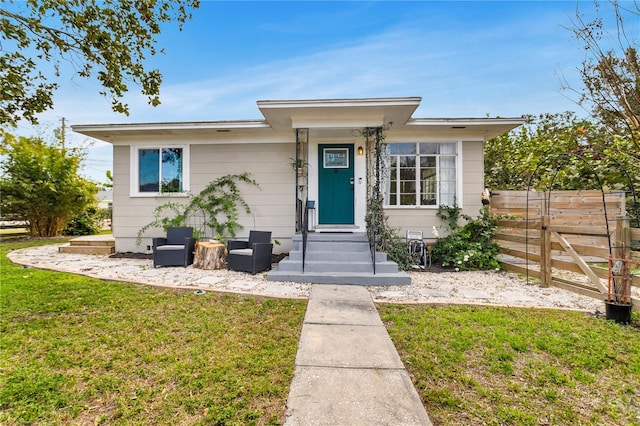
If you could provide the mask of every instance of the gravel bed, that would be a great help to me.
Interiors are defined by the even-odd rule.
[[[8,255],[9,259],[16,263],[31,267],[75,273],[103,279],[169,287],[251,294],[273,297],[298,298],[307,298],[311,288],[310,284],[286,282],[266,281],[266,273],[254,275],[234,271],[222,270],[213,271],[197,269],[190,266],[186,268],[168,267],[154,268],[150,259],[122,258],[113,258],[106,255],[84,255],[59,253],[57,244],[12,251]],[[603,301],[595,299],[558,288],[541,288],[512,273],[497,271],[452,272],[428,271],[409,271],[413,283],[408,286],[372,286],[368,288],[376,302],[450,304],[479,304],[509,306],[570,309],[605,312]]]

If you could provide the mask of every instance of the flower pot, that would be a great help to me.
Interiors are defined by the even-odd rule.
[[[626,304],[622,304],[614,302],[605,301],[606,309],[606,319],[613,320],[617,323],[624,324],[630,324],[631,320],[632,304],[630,303]]]

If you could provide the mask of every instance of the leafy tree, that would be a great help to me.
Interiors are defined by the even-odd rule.
[[[46,142],[40,138],[16,137],[2,130],[2,142],[0,146],[0,152],[5,158],[0,167],[2,174],[0,178],[0,208],[4,219],[26,221],[31,235],[43,237],[59,236],[71,218],[81,213],[95,201],[97,186],[79,176],[78,171],[85,154],[81,149],[64,149]]]
[[[577,102],[587,109],[591,109],[593,116],[613,134],[629,138],[632,143],[633,151],[628,153],[640,161],[640,62],[638,56],[638,41],[637,24],[640,17],[640,4],[636,1],[623,1],[613,0],[609,2],[613,10],[616,26],[616,33],[611,35],[607,32],[603,15],[589,21],[580,10],[576,9],[575,17],[572,21],[570,29],[578,40],[584,44],[585,58],[579,69],[584,87],[578,90],[567,85],[565,89],[572,90],[578,94]],[[601,10],[599,2],[594,0],[596,12],[600,14]],[[630,22],[630,32],[626,26],[626,21]],[[609,42],[612,47],[604,48]]]
[[[640,4],[636,1],[628,2],[610,1],[615,21],[616,34],[609,34],[600,3],[594,0],[597,17],[590,19],[578,8],[569,28],[584,47],[585,57],[579,69],[583,87],[575,88],[565,83],[563,89],[577,93],[576,103],[591,112],[592,120],[578,119],[571,111],[559,114],[543,114],[538,117],[530,117],[526,125],[485,144],[485,183],[492,189],[527,189],[529,181],[534,189],[624,189],[630,196],[632,187],[640,192],[640,63],[638,57],[637,21],[640,16]],[[629,196],[626,207],[633,218],[637,208]]]
[[[106,170],[105,175],[108,182],[106,183],[102,183],[102,188],[105,189],[112,189],[113,187],[113,176],[111,170]]]
[[[95,75],[104,88],[102,94],[110,99],[113,111],[128,114],[128,105],[120,100],[128,90],[127,83],[132,82],[139,86],[151,105],[156,106],[160,103],[159,92],[162,76],[158,70],[145,68],[144,61],[147,56],[156,54],[156,36],[160,33],[162,24],[177,21],[180,27],[191,17],[189,9],[199,7],[199,0],[64,0],[29,0],[11,5],[4,2],[0,10],[0,92],[0,125],[16,125],[21,118],[37,124],[36,114],[53,107],[53,93],[58,87],[56,80],[61,77],[59,65],[63,61],[69,61],[75,68],[76,74],[85,78]],[[51,72],[48,76],[41,65],[41,60],[52,64]]]
[[[542,114],[537,117],[529,116],[525,124],[507,134],[497,137],[485,144],[485,182],[491,189],[526,189],[531,181],[534,189],[590,189],[604,187],[610,189],[629,189],[629,180],[640,189],[640,165],[635,159],[634,143],[628,138],[609,135],[607,129],[584,119],[579,119],[571,112],[553,114]]]
[[[578,119],[572,111],[558,114],[543,114],[537,117],[529,116],[526,124],[506,134],[498,137],[485,144],[485,184],[493,190],[525,190],[531,185],[532,190],[551,190],[608,189],[625,190],[628,194],[627,207],[631,217],[636,218],[636,207],[631,196],[632,186],[640,194],[640,166],[633,142],[630,138],[617,135],[611,136],[608,128],[585,119]]]
[[[575,114],[571,112],[555,114],[542,114],[538,117],[529,116],[525,124],[507,134],[497,137],[485,144],[485,184],[492,189],[509,189],[516,190],[527,189],[530,179],[537,170],[541,178],[533,184],[545,185],[549,184],[557,169],[554,164],[547,165],[543,164],[547,158],[561,155],[570,152],[577,152],[585,148],[587,144],[583,137],[592,125],[589,121],[576,118]],[[574,184],[569,177],[574,175],[567,172],[562,173],[568,178],[555,185],[563,185],[569,189],[578,189],[568,187]],[[581,181],[581,185],[591,185],[587,182]],[[544,169],[538,170],[541,165]]]

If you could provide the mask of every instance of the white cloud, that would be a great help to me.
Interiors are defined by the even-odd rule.
[[[256,100],[404,96],[422,96],[424,101],[415,115],[424,117],[463,116],[513,116],[578,109],[560,93],[559,72],[579,85],[573,70],[581,60],[579,46],[570,39],[570,33],[559,26],[568,16],[558,7],[549,8],[537,3],[528,6],[531,13],[521,13],[516,17],[497,16],[490,19],[461,22],[453,12],[443,21],[440,15],[433,15],[426,2],[422,13],[395,17],[376,34],[311,46],[305,54],[289,55],[285,52],[276,52],[279,58],[255,65],[251,58],[243,58],[240,51],[219,73],[216,61],[224,61],[224,55],[209,56],[207,45],[201,46],[193,64],[175,63],[167,54],[158,65],[180,83],[164,84],[161,89],[161,106],[152,108],[134,86],[126,99],[130,106],[131,117],[111,112],[109,101],[98,94],[100,87],[94,80],[83,80],[64,83],[55,100],[55,110],[42,115],[42,122],[57,123],[63,116],[72,124],[128,122],[185,121],[262,118],[256,106]],[[211,78],[191,81],[189,67],[196,65],[211,70]],[[97,142],[91,154],[97,165],[102,164],[110,146]],[[84,138],[76,134],[74,138],[80,144]]]

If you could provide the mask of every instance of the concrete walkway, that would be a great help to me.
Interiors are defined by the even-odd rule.
[[[286,425],[431,425],[429,418],[374,305],[371,295],[364,286],[324,285],[313,284],[311,291],[298,348],[294,376],[287,402]]]

